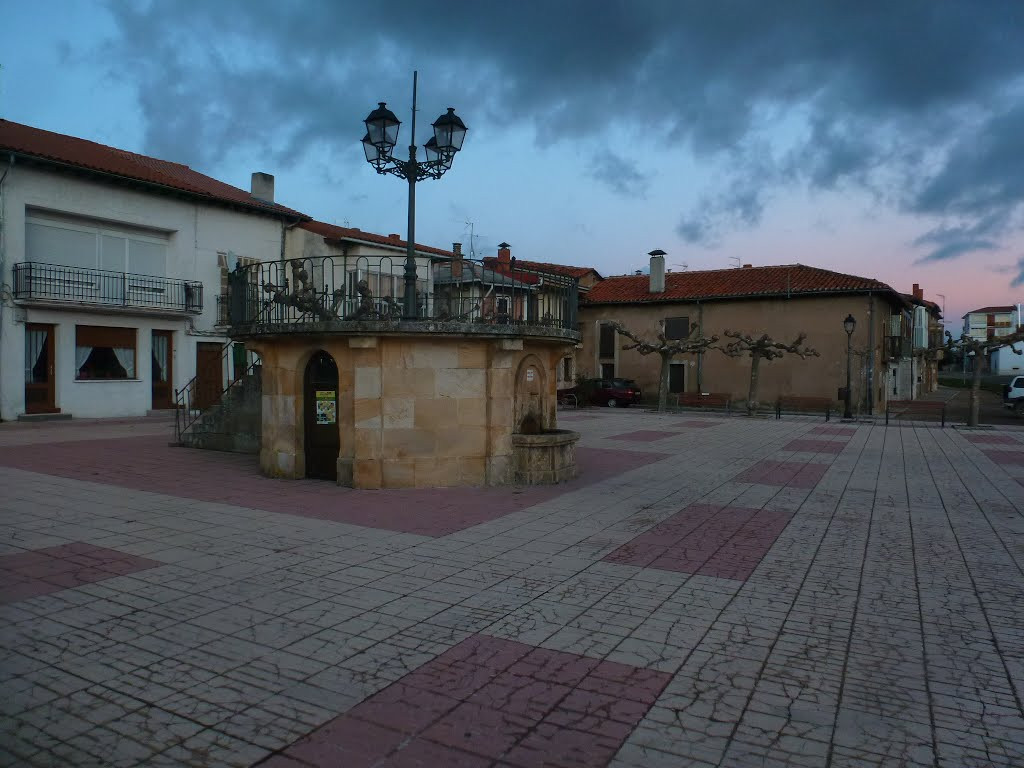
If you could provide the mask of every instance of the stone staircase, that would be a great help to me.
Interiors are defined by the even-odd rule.
[[[260,445],[262,392],[261,369],[257,366],[249,373],[234,382],[224,393],[220,401],[205,410],[199,418],[183,432],[180,439],[181,446],[248,454],[258,454]]]

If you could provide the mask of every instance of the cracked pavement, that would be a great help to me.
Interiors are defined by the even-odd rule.
[[[0,766],[493,766],[611,766],[618,768],[741,766],[1020,766],[1024,759],[1024,431],[1010,427],[971,430],[907,424],[892,426],[589,409],[560,413],[560,425],[580,431],[582,479],[556,488],[361,493],[313,481],[274,481],[259,477],[252,457],[167,448],[167,422],[149,420],[0,427]]]

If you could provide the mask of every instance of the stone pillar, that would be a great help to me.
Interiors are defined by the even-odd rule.
[[[513,481],[512,449],[514,374],[523,353],[523,341],[519,339],[502,339],[494,343],[487,381],[488,415],[488,437],[486,479],[488,485],[504,485]]]
[[[262,358],[262,428],[260,454],[260,465],[262,473],[271,477],[300,478],[305,476],[305,461],[302,438],[302,371],[296,371],[300,352],[296,347],[277,343],[268,345],[251,343],[251,347]]]

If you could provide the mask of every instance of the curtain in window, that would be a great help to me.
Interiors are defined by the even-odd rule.
[[[76,375],[84,365],[92,352],[93,347],[89,346],[76,346]]]
[[[154,335],[152,339],[153,353],[153,357],[158,369],[156,380],[160,382],[166,382],[168,370],[168,338],[165,336],[158,336]]]
[[[44,330],[36,330],[28,329],[26,334],[25,377],[27,383],[34,383],[34,369],[42,357],[45,351],[48,332]]]
[[[126,371],[127,378],[135,379],[135,348],[113,347],[113,352],[119,363]]]

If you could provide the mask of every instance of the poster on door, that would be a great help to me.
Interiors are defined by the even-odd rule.
[[[337,415],[336,390],[315,390],[316,412],[316,424],[321,425],[327,425],[336,423]]]

